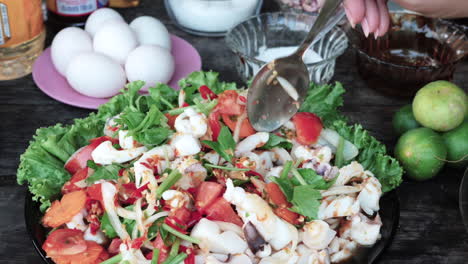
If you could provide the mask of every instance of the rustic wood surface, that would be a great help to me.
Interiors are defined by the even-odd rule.
[[[16,184],[16,172],[20,154],[24,151],[36,128],[62,122],[67,123],[73,118],[86,116],[90,111],[69,106],[51,99],[37,88],[30,75],[22,79],[0,83],[0,242],[0,263],[41,263],[41,260],[34,250],[25,229],[23,205],[26,189]],[[458,205],[458,188],[461,178],[462,171],[444,170],[436,179],[420,183],[405,180],[399,189],[401,204],[400,227],[392,244],[378,263],[468,263],[468,235],[462,223]],[[368,88],[360,78],[355,67],[355,59],[353,51],[349,50],[338,60],[334,79],[343,83],[347,91],[343,110],[353,122],[359,122],[376,137],[386,143],[390,150],[394,146],[395,140],[391,125],[391,118],[395,110],[410,101],[387,97]],[[152,15],[163,20],[172,33],[184,38],[195,46],[201,54],[204,70],[214,70],[220,72],[223,79],[227,81],[239,81],[240,79],[233,66],[233,55],[226,47],[222,38],[205,38],[193,36],[183,32],[176,28],[166,15],[162,0],[144,0],[139,8],[119,10],[128,21],[139,15]],[[455,82],[466,90],[468,86],[468,61],[459,64],[455,77]],[[276,9],[271,0],[266,0],[264,11]],[[52,35],[49,34],[48,45]]]

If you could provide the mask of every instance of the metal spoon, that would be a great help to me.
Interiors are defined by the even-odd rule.
[[[254,78],[248,93],[248,103],[247,105],[248,117],[253,127],[258,131],[270,132],[278,128],[290,119],[298,110],[305,98],[310,82],[308,69],[303,61],[302,57],[314,40],[317,40],[329,31],[343,18],[344,14],[343,9],[341,14],[330,19],[341,4],[342,0],[326,0],[316,20],[304,41],[293,54],[287,57],[280,58],[268,63],[261,68]]]

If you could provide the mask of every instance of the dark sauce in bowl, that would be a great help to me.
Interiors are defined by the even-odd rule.
[[[452,80],[456,65],[465,54],[466,50],[467,37],[461,29],[447,21],[430,19],[411,14],[399,13],[392,13],[392,27],[386,35],[377,39],[372,36],[366,38],[361,30],[347,30],[350,40],[356,50],[358,70],[361,76],[367,83],[369,87],[390,95],[401,97],[407,97],[412,96],[427,83],[437,80]]]

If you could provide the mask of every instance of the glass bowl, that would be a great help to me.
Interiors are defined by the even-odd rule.
[[[451,22],[439,19],[433,19],[406,12],[391,12],[391,28],[385,36],[376,39],[372,36],[366,38],[361,28],[351,29],[348,24],[346,31],[351,44],[356,51],[356,59],[358,70],[361,76],[367,83],[369,87],[389,95],[403,97],[412,96],[427,83],[437,80],[452,80],[457,63],[465,56],[468,50],[468,38],[461,27]]]
[[[262,66],[269,62],[258,58],[262,51],[274,48],[288,47],[293,51],[292,47],[297,47],[303,40],[317,17],[317,14],[312,15],[306,14],[276,12],[278,13],[267,13],[259,15],[241,23],[228,32],[226,36],[226,43],[236,56],[236,68],[244,81],[249,81],[257,72]],[[319,61],[306,64],[310,74],[310,80],[316,83],[321,84],[329,82],[334,75],[335,63],[336,58],[344,53],[348,45],[348,41],[345,32],[336,26],[330,31],[323,38],[312,45],[308,51],[311,55],[315,54],[321,57]],[[307,60],[308,53],[304,56]],[[284,53],[285,56],[290,54]]]
[[[189,33],[201,36],[215,37],[224,36],[232,27],[254,15],[258,15],[264,0],[165,0],[164,3],[169,17],[174,21],[176,26]]]

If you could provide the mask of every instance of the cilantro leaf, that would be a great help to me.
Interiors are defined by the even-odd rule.
[[[289,202],[290,201],[293,199],[294,186],[289,178],[275,177],[270,177],[269,179],[277,184],[283,192]]]
[[[205,140],[201,142],[207,145],[214,150],[224,159],[230,163],[233,157],[236,144],[230,131],[228,127],[224,126],[223,126],[218,136],[218,140],[216,142],[214,141],[209,141]]]
[[[88,183],[93,183],[97,181],[102,179],[107,180],[117,180],[118,178],[119,171],[122,167],[117,164],[110,164],[112,165],[98,166],[97,167],[97,168],[93,166],[95,169],[94,173],[87,178],[86,181]]]
[[[294,187],[293,197],[291,202],[294,206],[290,210],[305,216],[313,219],[317,219],[318,210],[320,205],[320,201],[322,197],[319,191],[315,189],[312,185],[305,185],[301,186]]]
[[[321,190],[326,190],[330,188],[333,184],[335,182],[336,176],[333,181],[332,179],[331,181],[326,181],[322,176],[317,174],[313,169],[305,168],[299,168],[301,169],[297,169],[297,170],[302,177],[306,183],[307,185],[311,186],[316,189]],[[293,183],[293,184],[297,186],[301,184],[294,177],[290,179]]]
[[[292,148],[292,144],[288,139],[275,135],[277,134],[270,133],[269,136],[269,138],[266,144],[261,147],[261,149],[271,149],[277,147],[281,148],[290,149]]]

